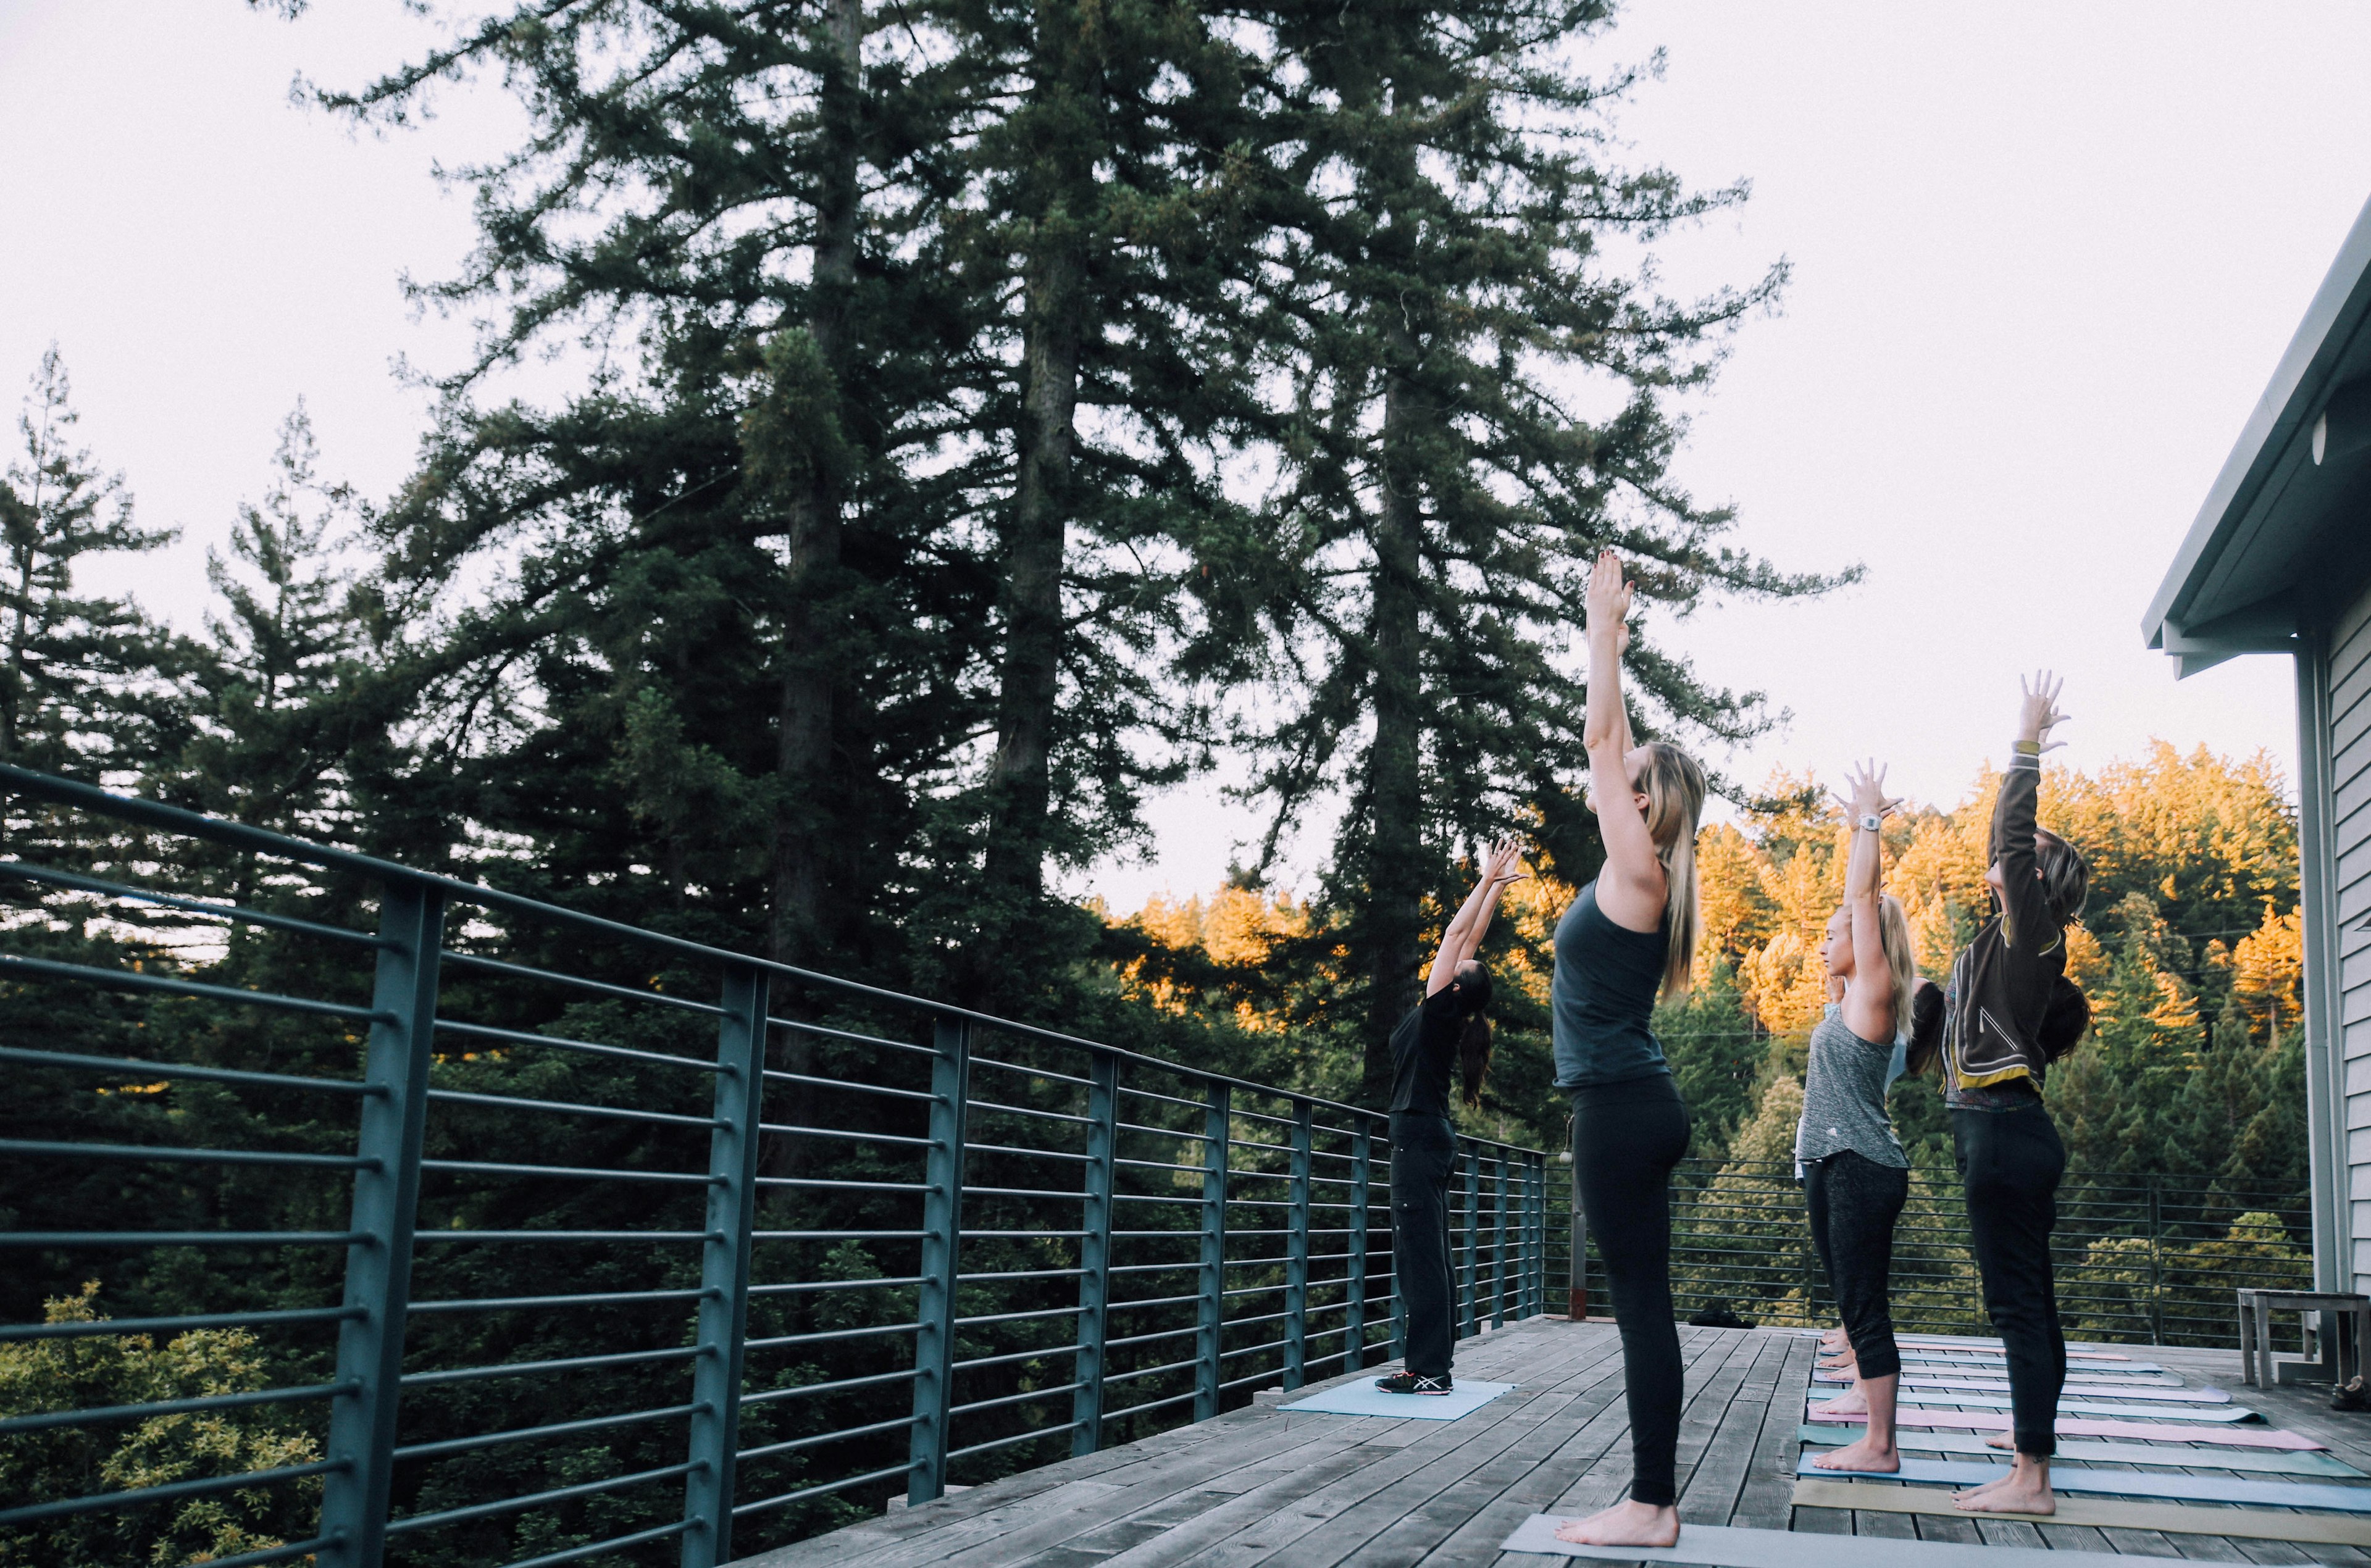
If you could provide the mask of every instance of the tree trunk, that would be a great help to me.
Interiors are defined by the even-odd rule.
[[[824,945],[825,860],[831,836],[828,801],[835,757],[834,711],[837,684],[828,649],[832,632],[827,584],[841,560],[842,502],[835,477],[818,463],[803,493],[792,501],[788,532],[788,599],[779,726],[778,774],[783,787],[775,828],[771,954],[780,963],[808,963]],[[823,167],[819,182],[809,329],[823,367],[835,386],[843,386],[849,360],[859,210],[859,92],[863,0],[832,0],[828,21],[836,67],[826,77],[819,96]]]
[[[1385,373],[1381,447],[1382,496],[1377,528],[1371,631],[1374,731],[1367,765],[1366,940],[1370,1004],[1363,1042],[1362,1090],[1371,1106],[1386,1104],[1392,1082],[1389,1034],[1416,1000],[1425,876],[1420,755],[1424,729],[1421,659],[1420,551],[1422,522],[1412,467],[1400,459],[1410,435],[1414,390],[1399,369]],[[1394,333],[1394,351],[1406,347]]]
[[[1004,597],[1006,640],[1000,674],[997,747],[990,771],[986,878],[990,892],[1015,906],[1033,902],[1042,891],[1050,790],[1049,770],[1062,647],[1062,586],[1081,346],[1080,260],[1065,218],[1060,213],[1040,224],[1041,248],[1030,259],[1025,281],[1024,380],[1017,479],[1007,546]]]

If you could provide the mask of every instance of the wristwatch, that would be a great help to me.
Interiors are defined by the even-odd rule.
[[[1883,819],[1876,813],[1865,813],[1856,819],[1856,825],[1858,829],[1872,832],[1880,832]]]

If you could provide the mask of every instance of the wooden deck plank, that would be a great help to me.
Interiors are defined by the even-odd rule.
[[[1517,1383],[1518,1390],[1454,1423],[1292,1414],[1260,1406],[1014,1476],[749,1560],[740,1568],[811,1568],[852,1562],[883,1568],[1565,1568],[1567,1559],[1501,1553],[1497,1544],[1532,1512],[1588,1513],[1618,1496],[1630,1477],[1627,1406],[1613,1327],[1533,1320],[1459,1343],[1459,1375]],[[1910,1515],[1872,1509],[1791,1508],[1801,1403],[1816,1342],[1787,1332],[1681,1329],[1686,1383],[1678,1452],[1681,1513],[1687,1522],[1923,1540],[2033,1546],[2228,1563],[2284,1565],[2321,1562],[2371,1567],[2371,1554],[2342,1548],[2041,1522]],[[2326,1396],[2281,1388],[2246,1395],[2273,1421],[2328,1443],[2339,1457],[2371,1472],[2371,1420],[2326,1410]],[[2228,1353],[2151,1352],[2187,1381],[2235,1388]],[[2212,1450],[2170,1444],[2193,1473],[2216,1474]]]

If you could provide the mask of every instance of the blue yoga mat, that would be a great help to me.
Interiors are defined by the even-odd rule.
[[[2371,1489],[2337,1484],[2132,1471],[2097,1470],[2053,1463],[2049,1475],[2053,1491],[2275,1507],[2296,1507],[2371,1514]],[[1820,1469],[1807,1453],[1798,1459],[1798,1475],[1828,1480],[1888,1481],[1936,1485],[1973,1486],[2008,1475],[2008,1467],[1904,1458],[1899,1473],[1851,1472]]]
[[[1391,1394],[1377,1388],[1371,1379],[1364,1378],[1280,1406],[1281,1410],[1394,1419],[1454,1420],[1475,1410],[1519,1385],[1494,1382],[1457,1381],[1452,1393],[1445,1395]]]
[[[2057,1458],[2070,1462],[2238,1470],[2283,1475],[2368,1480],[2364,1471],[2327,1453],[2088,1441],[2062,1439],[2056,1445]],[[1902,1449],[1966,1454],[1998,1460],[2006,1450],[1990,1447],[1984,1433],[1898,1427],[1895,1439]],[[1798,1436],[1800,1442],[1838,1447],[1859,1440],[1862,1427],[1808,1424],[1798,1426]],[[2211,1441],[2215,1435],[2202,1430],[2195,1436]]]

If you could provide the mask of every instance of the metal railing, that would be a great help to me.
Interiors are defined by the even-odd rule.
[[[2236,1344],[2236,1292],[2241,1286],[2311,1288],[2310,1217],[2293,1193],[2230,1187],[2214,1180],[2070,1171],[2059,1190],[2053,1252],[2060,1309],[2069,1334],[2091,1341],[2226,1346]],[[1676,1306],[1683,1317],[1721,1307],[1757,1323],[1801,1325],[1833,1323],[1835,1306],[1810,1241],[1803,1194],[1789,1164],[1690,1159],[1673,1176],[1673,1283]],[[1913,1170],[1909,1200],[1895,1228],[1890,1302],[1897,1327],[1923,1332],[1987,1333],[1959,1179],[1951,1169]],[[1549,1267],[1560,1282],[1570,1273],[1570,1167],[1554,1165]],[[1602,1288],[1592,1298],[1603,1312],[1602,1273],[1590,1248],[1583,1278]]]
[[[1072,1456],[1386,1357],[1400,1343],[1389,1246],[1387,1120],[1366,1111],[749,957],[704,942],[4,767],[14,859],[1,863],[0,1050],[13,1083],[0,1137],[0,1345],[41,1408],[0,1410],[0,1544],[37,1560],[470,1563],[531,1568],[587,1559],[707,1565],[968,1481]],[[1461,1138],[1460,1336],[1548,1309],[1552,1169],[1539,1151]],[[73,864],[33,864],[24,847],[47,844]]]

